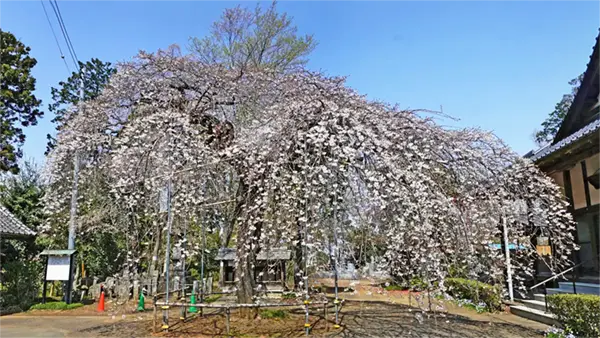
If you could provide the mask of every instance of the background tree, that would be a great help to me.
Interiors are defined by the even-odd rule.
[[[44,188],[41,181],[39,168],[33,161],[24,161],[20,171],[18,175],[7,175],[2,179],[0,187],[0,203],[4,206],[24,224],[34,231],[37,231],[37,227],[42,224],[44,217],[42,200],[44,193]]]
[[[100,93],[109,80],[110,76],[114,74],[117,70],[108,62],[103,62],[95,57],[84,63],[79,61],[79,72],[73,72],[67,80],[59,82],[59,88],[51,88],[52,100],[54,101],[47,107],[55,116],[51,121],[56,124],[56,131],[60,130],[66,122],[71,116],[72,111],[70,108],[78,103],[81,99],[82,78],[83,80],[83,100],[90,100],[96,98]],[[47,155],[54,146],[56,141],[50,134],[47,135],[48,143],[45,155]]]
[[[32,68],[37,64],[36,59],[29,56],[30,48],[18,40],[12,33],[0,30],[1,45],[0,50],[1,74],[0,97],[0,172],[7,172],[18,173],[19,169],[17,161],[22,157],[21,147],[26,139],[21,127],[25,127],[37,124],[37,119],[43,117],[43,112],[38,109],[41,103],[33,93],[35,89],[35,80],[31,73]]]
[[[254,11],[238,6],[224,11],[220,20],[213,24],[209,35],[203,38],[191,38],[191,48],[200,60],[207,64],[218,63],[242,71],[264,67],[279,72],[284,72],[299,68],[305,65],[308,61],[306,57],[315,49],[316,43],[312,35],[298,36],[297,27],[292,24],[292,18],[285,13],[278,14],[275,0],[265,11],[258,4]]]
[[[23,223],[32,230],[37,232],[39,226],[43,223],[44,219],[43,201],[44,191],[38,166],[33,161],[24,161],[21,167],[18,175],[5,175],[0,182],[0,203],[5,207]],[[3,248],[13,248],[17,256],[24,260],[33,258],[40,250],[33,237],[23,241],[13,241],[3,239]]]
[[[553,140],[569,110],[572,103],[580,87],[584,74],[582,74],[568,82],[572,86],[571,93],[563,95],[561,101],[556,104],[554,109],[542,124],[542,130],[534,132],[534,138],[538,146],[542,146]]]
[[[313,51],[317,44],[312,35],[299,36],[297,32],[297,28],[292,22],[292,18],[285,13],[278,13],[275,0],[267,9],[262,8],[258,3],[254,11],[239,6],[225,10],[219,21],[213,23],[210,34],[203,38],[191,38],[191,49],[201,62],[208,65],[219,64],[242,73],[248,71],[254,71],[267,68],[278,73],[284,73],[300,69],[308,62],[307,56]],[[224,216],[230,221],[224,221],[219,232],[220,247],[228,247],[233,231],[233,224],[239,215],[240,209],[234,206],[225,211]],[[252,119],[254,110],[246,106],[229,106],[233,113],[232,122],[237,125],[242,124]],[[221,189],[223,193],[242,193],[234,178],[235,174],[226,170],[221,176],[226,183]],[[220,279],[225,274],[220,270]]]
[[[11,306],[17,306],[22,310],[26,310],[38,295],[41,278],[42,267],[37,256],[45,246],[39,238],[32,237],[30,238],[16,240],[4,238],[0,239],[0,250],[3,254],[2,259],[2,270],[0,294],[0,308],[5,308]],[[0,182],[0,203],[5,207],[23,223],[31,229],[37,232],[44,219],[42,199],[44,191],[38,168],[33,162],[25,161],[20,167],[19,175],[4,175]]]

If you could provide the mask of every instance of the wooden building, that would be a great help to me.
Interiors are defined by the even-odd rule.
[[[273,248],[268,250],[261,250],[258,254],[256,258],[254,273],[254,277],[256,284],[261,286],[262,290],[281,291],[286,290],[286,270],[285,268],[286,262],[291,259],[291,251],[283,248]],[[235,249],[229,248],[219,249],[216,259],[220,263],[224,272],[223,283],[220,287],[225,290],[235,288],[235,264],[236,254]]]
[[[600,168],[600,132],[599,55],[599,47],[598,43],[599,35],[597,39],[580,87],[569,110],[552,143],[543,148],[525,155],[537,164],[539,168],[553,178],[555,182],[563,188],[565,196],[570,202],[570,208],[577,225],[575,237],[581,248],[577,253],[575,259],[576,263],[582,263],[577,272],[579,276],[586,277],[596,282],[600,271],[598,255],[600,254],[599,240],[600,236],[599,219],[600,192],[599,188]]]

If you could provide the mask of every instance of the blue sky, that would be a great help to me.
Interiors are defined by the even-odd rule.
[[[313,33],[319,44],[310,58],[309,69],[325,71],[328,75],[348,75],[348,85],[371,98],[399,104],[405,108],[439,109],[442,105],[445,113],[461,120],[444,122],[449,125],[461,127],[477,127],[494,132],[518,153],[523,154],[535,147],[531,135],[564,94],[570,91],[568,81],[584,71],[600,26],[600,2],[334,2],[280,2],[278,8],[292,16],[301,33]],[[174,43],[186,48],[190,36],[203,36],[225,8],[235,6],[234,2],[187,1],[183,2],[125,1],[60,1],[60,8],[71,39],[80,60],[85,61],[93,57],[112,62],[130,60],[139,50],[154,51]],[[50,101],[50,88],[69,75],[62,61],[39,1],[2,1],[0,5],[0,27],[13,33],[32,49],[31,53],[39,62],[32,72],[37,80],[36,96],[43,100],[44,111]],[[26,130],[25,156],[43,163],[47,132],[53,132],[52,116],[47,113],[38,125]],[[58,35],[59,29],[48,3],[45,3]],[[242,2],[252,8],[256,2]]]

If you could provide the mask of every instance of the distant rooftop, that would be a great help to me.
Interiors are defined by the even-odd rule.
[[[291,257],[291,251],[284,248],[272,248],[270,249],[261,250],[257,256],[257,260],[289,260]],[[223,248],[218,251],[215,260],[231,261],[235,260],[236,256],[236,250],[232,248]]]

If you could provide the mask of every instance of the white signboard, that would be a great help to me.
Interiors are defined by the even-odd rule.
[[[70,265],[70,256],[48,256],[48,263],[47,267],[46,280],[53,281],[69,281]]]

